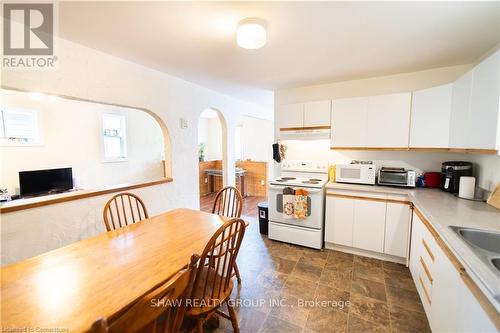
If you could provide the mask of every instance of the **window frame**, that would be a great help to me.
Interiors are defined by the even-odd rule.
[[[0,136],[0,147],[26,147],[43,146],[42,131],[40,118],[40,110],[34,109],[14,107],[0,107],[0,125],[2,128],[1,132],[5,134],[7,130],[4,116],[6,111],[20,112],[25,113],[27,112],[32,114],[34,117],[34,130],[36,131],[34,134],[34,139],[30,141],[24,141],[12,140],[9,138]]]
[[[100,114],[100,130],[102,157],[102,163],[110,163],[127,162],[129,159],[127,138],[128,136],[127,118],[125,114],[110,112],[105,112]],[[120,119],[123,134],[120,138],[124,141],[120,144],[123,156],[119,157],[110,157],[106,156],[105,142],[106,138],[104,134],[104,118],[107,116],[115,117]]]

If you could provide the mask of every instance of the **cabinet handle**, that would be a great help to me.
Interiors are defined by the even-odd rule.
[[[433,284],[433,279],[426,264],[425,263],[422,257],[420,257],[420,261],[421,265],[423,268],[425,273],[431,284]]]
[[[430,257],[433,262],[435,261],[435,258],[428,245],[422,237],[422,243],[423,245]]]
[[[426,298],[430,306],[431,304],[431,300],[426,288],[420,275],[419,276],[419,280],[421,285],[423,289],[424,295],[425,293],[425,298]]]

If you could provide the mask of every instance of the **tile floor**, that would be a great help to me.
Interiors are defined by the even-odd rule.
[[[303,332],[431,332],[421,303],[408,269],[402,265],[330,250],[319,251],[272,241],[259,233],[257,220],[254,214],[243,218],[250,223],[237,259],[242,277],[241,287],[236,282],[232,298],[242,303],[236,307],[241,332],[284,332],[288,333]],[[233,332],[229,321],[221,318],[219,327],[215,329],[207,329],[206,332]]]

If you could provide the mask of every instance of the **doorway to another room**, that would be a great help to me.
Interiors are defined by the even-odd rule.
[[[242,195],[244,200],[242,215],[256,217],[258,212],[257,205],[263,201],[267,201],[267,191],[268,167],[271,156],[271,147],[273,139],[273,123],[268,120],[245,116],[237,126],[233,128],[234,132],[234,149],[233,154],[235,161],[235,185]],[[211,212],[216,193],[225,185],[222,178],[223,158],[220,149],[223,145],[222,140],[221,118],[216,112],[210,109],[204,111],[200,117],[198,131],[199,156],[200,162],[199,173],[200,195],[200,210]]]

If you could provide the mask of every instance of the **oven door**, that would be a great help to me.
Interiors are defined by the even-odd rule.
[[[282,206],[283,201],[282,197],[284,188],[289,186],[273,185],[269,185],[268,199],[269,205],[269,221],[311,228],[318,229],[323,229],[324,213],[324,198],[323,194],[324,190],[321,188],[314,188],[291,186],[294,190],[302,189],[309,192],[308,207],[309,215],[302,219],[290,218],[284,218]]]

